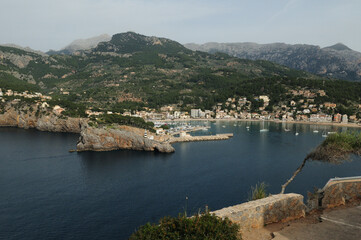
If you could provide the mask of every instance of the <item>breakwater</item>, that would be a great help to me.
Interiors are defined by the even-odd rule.
[[[210,135],[202,136],[190,136],[190,135],[178,137],[174,137],[169,140],[170,143],[185,142],[204,141],[208,141],[223,140],[227,140],[233,137],[233,133],[227,133],[223,134]]]

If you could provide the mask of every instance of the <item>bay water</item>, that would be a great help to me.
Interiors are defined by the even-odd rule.
[[[164,216],[175,216],[186,211],[188,215],[196,213],[207,205],[211,211],[247,201],[251,187],[260,182],[265,182],[268,186],[268,193],[275,194],[281,192],[281,186],[301,163],[306,154],[324,140],[321,133],[352,130],[345,127],[323,126],[266,122],[230,122],[207,122],[209,130],[194,133],[195,135],[225,133],[234,133],[234,137],[228,140],[219,141],[181,143],[173,144],[177,152],[170,154],[148,152],[126,151],[68,153],[68,149],[74,149],[78,138],[78,134],[60,133],[51,133],[13,128],[0,128],[0,239],[127,239],[139,226],[149,222],[156,222]],[[354,159],[341,165],[333,165],[314,161],[308,162],[303,170],[288,187],[286,191],[305,195],[315,187],[321,188],[331,177],[361,176],[361,162],[359,158]],[[261,128],[269,131],[260,132]]]

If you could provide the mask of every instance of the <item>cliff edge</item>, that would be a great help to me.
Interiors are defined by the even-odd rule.
[[[83,118],[76,118],[59,116],[52,112],[40,106],[35,104],[31,105],[20,106],[20,104],[16,102],[13,102],[5,105],[3,111],[0,115],[0,127],[17,127],[26,129],[33,128],[41,131],[56,132],[60,132],[81,133],[81,126],[86,123],[87,120]]]
[[[122,149],[127,149],[143,151],[155,151],[167,153],[170,153],[175,151],[173,147],[168,142],[164,142],[156,140],[152,140],[141,135],[139,132],[145,132],[143,131],[139,131],[140,129],[130,127],[120,126],[116,126],[97,128],[92,127],[85,125],[82,129],[79,140],[77,144],[77,151],[108,151]]]

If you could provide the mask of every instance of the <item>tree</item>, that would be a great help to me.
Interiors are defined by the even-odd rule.
[[[339,164],[346,160],[348,160],[352,154],[359,156],[361,156],[361,133],[353,132],[346,132],[344,133],[338,133],[329,135],[319,146],[307,155],[300,166],[296,170],[290,179],[286,183],[282,185],[281,194],[284,194],[285,189],[303,168],[309,159],[320,161],[327,162],[335,164]]]

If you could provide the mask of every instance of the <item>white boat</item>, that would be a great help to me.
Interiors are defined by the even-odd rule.
[[[247,126],[245,127],[248,129],[251,127]]]
[[[328,132],[328,134],[336,134],[336,132]]]
[[[225,128],[227,126],[223,125],[222,127]]]
[[[300,134],[297,132],[296,131],[295,136],[298,136]]]
[[[314,130],[313,133],[318,133],[319,131],[318,130]]]
[[[260,129],[260,132],[268,132],[269,130],[265,128],[264,127],[264,120],[262,123],[262,129]]]
[[[284,130],[285,132],[289,132],[291,130],[286,128]]]
[[[322,137],[326,138],[328,136],[326,132],[324,132],[323,134],[322,132]]]

